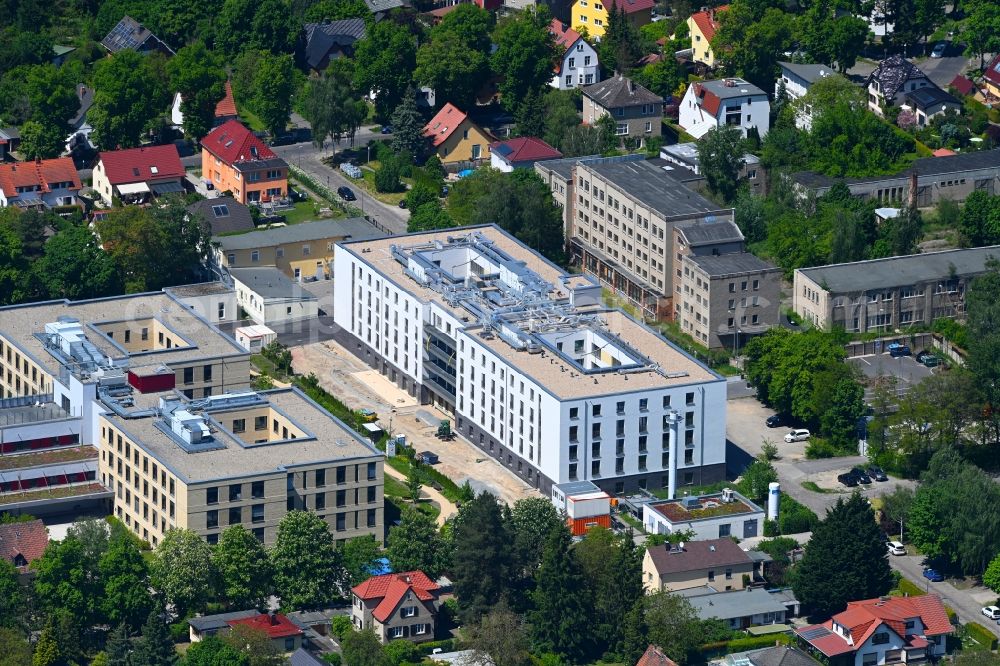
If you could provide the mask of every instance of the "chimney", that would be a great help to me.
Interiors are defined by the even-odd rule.
[[[271,612],[269,612],[269,623],[273,626],[279,625],[279,621],[275,613]]]
[[[916,209],[917,200],[918,178],[917,171],[913,169],[910,175],[910,184],[908,196],[908,206],[912,209]]]
[[[714,7],[710,9],[709,13],[710,21],[713,23],[717,22],[716,21],[716,10]]]
[[[633,80],[629,79],[627,83],[628,83],[628,89],[630,94],[634,95],[635,91],[635,83]]]

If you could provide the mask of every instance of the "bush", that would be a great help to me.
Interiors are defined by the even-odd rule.
[[[183,618],[169,625],[169,633],[172,641],[176,644],[188,642],[190,638],[189,627],[187,619]]]
[[[322,659],[326,662],[335,666],[340,666],[342,662],[342,658],[340,654],[335,652],[323,654]]]
[[[770,647],[778,643],[787,645],[791,643],[791,637],[786,633],[757,636],[750,636],[724,641],[718,641],[707,643],[701,646],[700,652],[706,660],[723,655],[766,647]]]
[[[837,457],[844,454],[839,448],[827,440],[813,436],[807,443],[805,450],[807,459],[816,459]]]
[[[782,491],[780,498],[778,523],[781,534],[794,534],[811,531],[819,521],[818,516],[810,509],[799,503]]]
[[[763,535],[766,537],[776,537],[780,535],[780,531],[779,526],[777,521],[773,521],[768,519],[765,519],[763,531]]]
[[[394,666],[399,666],[405,662],[419,662],[422,656],[418,647],[409,641],[405,640],[392,640],[384,648],[388,663]]]
[[[987,628],[976,622],[971,622],[964,625],[967,636],[978,643],[983,649],[990,650],[996,650],[998,641],[996,636]]]
[[[400,167],[397,160],[393,158],[382,162],[378,169],[375,172],[375,183],[376,191],[383,193],[390,193],[402,191],[403,188],[400,179]]]
[[[419,651],[424,656],[432,654],[435,649],[439,649],[443,652],[450,652],[455,650],[455,639],[446,639],[444,640],[421,643],[418,647]]]
[[[343,639],[353,628],[351,620],[348,616],[339,615],[332,618],[331,623],[331,632],[338,640],[342,641]]]

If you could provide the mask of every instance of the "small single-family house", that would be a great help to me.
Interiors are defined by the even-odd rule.
[[[349,18],[340,20],[327,20],[317,23],[307,23],[303,26],[305,34],[305,57],[306,63],[313,72],[321,73],[325,71],[330,61],[342,57],[350,57],[354,55],[354,44],[365,36],[365,23],[363,18]]]
[[[536,162],[562,158],[562,153],[539,138],[533,137],[520,137],[496,142],[490,145],[491,161],[491,166],[505,172],[511,172],[517,168],[532,168]]]
[[[557,50],[557,60],[551,86],[561,90],[566,90],[599,82],[601,78],[597,52],[578,32],[565,23],[557,19],[553,19],[550,25],[550,32],[553,36]]]
[[[681,590],[677,594],[686,598],[700,619],[706,620],[714,618],[721,620],[734,630],[745,630],[752,626],[783,624],[791,618],[798,615],[800,605],[791,590],[767,590],[762,587],[748,587],[741,590],[717,591],[708,587]]]
[[[106,205],[112,205],[113,197],[117,197],[124,203],[140,203],[148,201],[151,197],[184,192],[183,182],[186,174],[175,144],[162,145],[101,152],[97,164],[93,170],[93,187]]]
[[[615,121],[616,126],[615,135],[622,138],[637,138],[643,141],[650,137],[661,136],[663,112],[663,98],[620,74],[603,81],[583,88],[583,123],[594,126],[604,115],[610,115]]]
[[[872,111],[881,116],[884,108],[892,106],[901,106],[907,93],[926,87],[936,87],[934,83],[914,64],[902,56],[897,54],[882,61],[868,77],[865,84],[868,94],[868,104]]]
[[[238,268],[230,271],[236,293],[236,303],[255,323],[269,327],[287,322],[314,318],[318,316],[318,300],[316,296],[302,287],[300,283],[291,279],[278,269],[273,267]]]
[[[777,645],[775,646],[742,652],[732,653],[726,656],[722,666],[820,666],[820,663],[798,648],[790,645]]]
[[[155,51],[161,52],[169,56],[174,55],[174,51],[140,23],[126,14],[100,43],[112,54],[122,50],[129,49],[142,53],[149,53]]]
[[[963,104],[951,94],[935,86],[928,86],[905,93],[901,109],[908,109],[915,115],[917,127],[926,127],[934,117],[941,115],[950,110],[960,112]]]
[[[29,162],[20,162],[0,163],[0,207],[15,206],[22,208],[49,208],[60,206],[74,205],[78,203],[77,197],[81,188],[81,181],[71,158],[64,157],[44,160],[40,159]]]
[[[689,85],[679,108],[679,125],[692,136],[700,139],[711,129],[728,125],[739,127],[744,136],[754,130],[763,138],[769,130],[770,105],[767,93],[742,78],[726,78],[726,79],[696,82]]]
[[[0,558],[14,566],[19,572],[24,573],[28,570],[30,563],[41,557],[49,541],[47,529],[42,520],[37,519],[26,522],[18,522],[6,524],[0,524]]]
[[[235,626],[244,626],[266,634],[274,647],[280,652],[292,652],[300,648],[302,644],[303,630],[280,613],[261,613],[256,609],[195,617],[188,619],[190,642],[195,643],[212,636],[229,634]]]
[[[489,157],[492,137],[471,120],[468,115],[449,102],[445,104],[425,126],[424,134],[430,141],[435,152],[443,164],[482,160]]]
[[[214,115],[213,127],[216,127],[230,120],[238,120],[238,113],[233,94],[231,82],[227,80],[224,85],[224,93],[222,99],[217,103]],[[183,113],[181,110],[181,106],[183,99],[181,93],[177,92],[174,96],[171,107],[170,117],[172,125],[178,129],[183,131]]]
[[[603,37],[609,22],[609,12],[616,12],[623,11],[630,22],[637,28],[652,22],[652,10],[655,3],[654,0],[575,0],[572,5],[571,12],[571,24],[575,29],[585,28],[590,37],[599,40]]]
[[[375,576],[352,588],[352,623],[357,630],[372,629],[383,643],[398,639],[422,642],[433,640],[437,615],[437,603],[440,587],[420,570]]]
[[[245,126],[237,120],[229,120],[211,131],[202,141],[202,178],[208,180],[221,192],[230,192],[239,203],[268,202],[275,198],[286,197],[288,192],[288,164],[275,153]]]
[[[781,69],[781,75],[775,85],[775,96],[776,98],[783,86],[786,97],[790,100],[796,100],[805,96],[809,91],[813,83],[824,78],[837,75],[833,68],[824,64],[805,64],[786,62],[778,62]],[[807,130],[811,127],[812,117],[811,108],[806,107],[798,109],[796,116],[796,127]]]
[[[709,68],[713,68],[716,63],[716,56],[711,46],[711,42],[719,27],[719,15],[728,9],[728,4],[718,7],[706,8],[694,13],[687,19],[687,23],[691,40],[692,56],[692,61],[704,65]]]
[[[946,653],[947,638],[954,630],[940,597],[931,594],[906,597],[887,597],[849,602],[845,610],[823,623],[796,628],[795,632],[805,644],[831,666],[883,666],[893,664],[935,661]]]
[[[642,569],[643,583],[647,593],[663,590],[673,592],[686,589],[708,587],[716,591],[741,590],[745,588],[744,576],[752,580],[755,569],[755,561],[730,538],[726,537],[712,540],[684,542],[674,546],[669,543],[648,548],[644,555]]]
[[[649,645],[644,653],[637,662],[635,666],[677,666],[676,662],[672,660],[658,647],[654,645]]]

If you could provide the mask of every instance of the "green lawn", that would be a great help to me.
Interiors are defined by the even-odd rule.
[[[802,487],[813,492],[820,493],[834,493],[838,492],[837,490],[824,488],[818,486],[815,482],[811,481],[805,481],[801,483]]]
[[[387,474],[384,478],[384,494],[391,497],[408,498],[409,496],[409,491],[406,485],[402,482]]]
[[[280,214],[285,217],[286,223],[290,225],[310,221],[314,221],[319,219],[319,208],[321,207],[312,200],[296,202],[291,210],[282,211]]]
[[[240,113],[241,120],[253,131],[263,131],[267,129],[264,124],[257,116],[247,109],[242,109]]]
[[[374,171],[364,167],[362,170],[363,177],[361,181],[353,181],[357,184],[364,188],[370,196],[384,203],[396,205],[406,196],[406,191],[393,193],[382,193],[376,191],[375,182],[375,175]],[[370,164],[377,168],[379,163],[373,160]],[[402,179],[404,183],[408,179]]]
[[[291,379],[276,368],[276,367],[271,361],[260,354],[253,354],[251,357],[251,364],[259,371],[263,374],[266,374],[272,378],[282,382],[287,382]]]

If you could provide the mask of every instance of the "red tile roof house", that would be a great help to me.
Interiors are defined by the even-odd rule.
[[[217,104],[214,115],[213,126],[218,126],[230,120],[234,120],[238,118],[238,113],[233,95],[231,82],[227,80],[224,85],[224,96]],[[174,96],[171,107],[171,123],[178,128],[183,128],[183,114],[181,111],[180,106],[183,100],[181,95],[178,91]]]
[[[422,642],[434,640],[439,586],[419,570],[375,576],[352,588],[352,624],[359,630],[372,628],[383,643],[398,639],[404,639],[413,642]]]
[[[288,192],[288,167],[286,162],[278,156],[245,126],[236,120],[230,120],[212,130],[202,141],[202,178],[210,180],[219,192],[229,191],[238,202],[246,205],[251,202],[266,202],[279,197],[286,197]]]
[[[517,168],[532,168],[536,162],[562,158],[562,153],[542,140],[534,137],[521,137],[493,143],[490,147],[491,161],[491,167],[510,173]]]
[[[282,652],[292,652],[301,647],[304,630],[281,613],[261,613],[256,610],[249,610],[195,617],[188,619],[190,642],[198,642],[210,636],[227,633],[237,626],[245,626],[263,633],[269,637],[275,648]]]
[[[795,630],[800,639],[812,650],[822,655],[829,666],[883,666],[890,664],[935,660],[946,653],[946,636],[955,631],[937,594],[908,597],[884,597],[848,603],[847,609],[821,624],[807,626]]]
[[[30,563],[41,557],[48,543],[48,536],[47,529],[41,520],[37,519],[27,522],[4,524],[0,525],[0,557],[14,565],[21,573],[25,573]]]
[[[637,662],[635,666],[678,666],[675,662],[665,655],[662,649],[654,645],[649,645],[647,649]]]
[[[598,55],[594,47],[584,40],[581,34],[559,19],[553,18],[549,30],[553,37],[558,55],[554,69],[554,75],[550,83],[552,87],[564,90],[599,82],[601,79]]]
[[[81,183],[72,159],[68,157],[29,162],[0,164],[0,207],[15,206],[23,208],[43,208],[78,204],[77,196],[81,188]]]
[[[99,161],[93,172],[93,187],[107,206],[112,204],[113,197],[118,197],[124,203],[144,203],[152,197],[172,193],[180,193],[184,191],[183,183],[185,172],[176,147],[170,144],[111,151],[104,151],[99,154]]]

